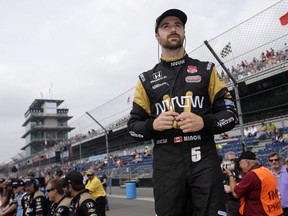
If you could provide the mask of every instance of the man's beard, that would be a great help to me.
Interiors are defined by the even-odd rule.
[[[174,43],[172,43],[168,40],[170,35],[168,36],[167,40],[163,42],[162,46],[163,48],[173,50],[183,47],[184,38],[181,38],[177,33],[178,38],[179,36],[179,41],[178,39],[177,43],[172,42]]]

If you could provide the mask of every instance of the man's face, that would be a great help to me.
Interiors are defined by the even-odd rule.
[[[92,180],[94,176],[94,174],[87,174],[87,178],[90,180]]]
[[[156,35],[156,39],[157,37],[158,41],[163,48],[170,49],[172,50],[177,49],[184,46],[183,45],[185,34],[184,27],[180,19],[174,16],[171,16],[164,18],[160,24],[158,29],[158,33]]]
[[[275,155],[271,157],[270,156],[268,160],[270,165],[272,169],[277,169],[281,167],[281,165],[279,157],[276,155]]]
[[[30,195],[34,193],[35,191],[34,184],[32,183],[26,183],[24,187],[25,187],[25,190],[28,195]]]
[[[55,201],[56,192],[57,192],[55,188],[54,189],[52,185],[48,183],[46,190],[50,201]]]
[[[227,155],[227,159],[226,162],[230,163],[234,163],[235,159],[236,159],[236,155],[230,154],[231,155]]]
[[[239,167],[240,167],[242,172],[245,173],[247,173],[250,169],[248,160],[244,159],[242,159],[239,163]]]
[[[13,192],[16,194],[23,190],[23,186],[12,186]]]

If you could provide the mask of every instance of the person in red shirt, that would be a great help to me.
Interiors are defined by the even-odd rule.
[[[237,184],[231,171],[227,169],[223,172],[228,175],[230,182],[231,191],[235,198],[241,198],[241,205],[239,211],[241,215],[248,216],[278,216],[282,215],[283,211],[278,193],[277,184],[275,176],[266,168],[260,165],[256,159],[256,155],[250,151],[244,151],[236,161],[238,164],[239,168],[244,176],[241,182]]]

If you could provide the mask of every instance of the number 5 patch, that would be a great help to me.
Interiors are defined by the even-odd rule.
[[[192,162],[197,162],[201,160],[201,153],[200,146],[196,147],[191,148],[191,158]]]

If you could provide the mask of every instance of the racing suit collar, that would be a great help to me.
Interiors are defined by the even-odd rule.
[[[162,64],[167,67],[171,68],[185,64],[186,60],[187,61],[189,57],[186,53],[182,58],[178,59],[172,59],[174,60],[169,59],[165,59],[161,58],[161,64]]]

